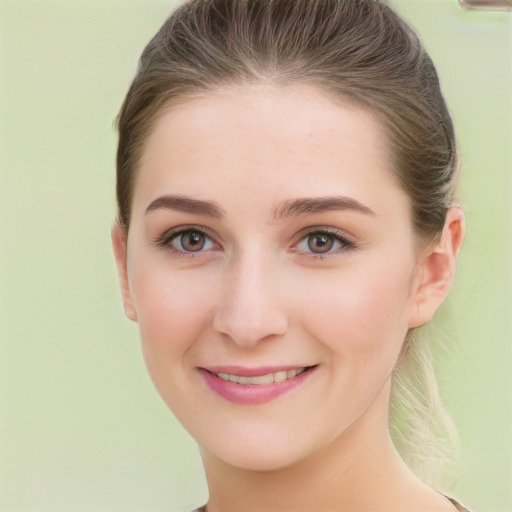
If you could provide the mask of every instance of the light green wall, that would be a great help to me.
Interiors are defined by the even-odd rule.
[[[0,510],[7,512],[122,512],[189,510],[205,500],[206,490],[196,449],[152,389],[139,352],[136,327],[123,318],[108,232],[114,215],[114,160],[116,137],[112,124],[136,65],[140,51],[165,18],[173,2],[147,0],[47,1],[0,0],[1,299]],[[445,92],[458,126],[464,161],[461,195],[468,216],[468,235],[454,292],[441,313],[435,331],[448,345],[438,356],[445,397],[459,425],[465,454],[464,471],[455,492],[477,510],[488,512],[512,512],[511,371],[511,206],[511,14],[480,15],[460,11],[452,0],[396,0],[392,3],[418,27],[439,69]]]
[[[455,287],[448,302],[437,319],[435,332],[446,347],[437,354],[445,399],[458,424],[463,444],[463,472],[455,492],[477,510],[489,512],[512,511],[512,286],[511,271],[512,211],[510,207],[512,188],[512,13],[491,14],[463,12],[453,2],[441,0],[427,1],[396,0],[392,3],[418,28],[438,69],[444,91],[458,130],[463,160],[460,199],[467,216],[467,237],[462,254]]]

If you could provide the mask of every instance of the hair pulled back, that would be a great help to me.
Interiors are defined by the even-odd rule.
[[[384,3],[378,0],[190,0],[176,10],[146,47],[141,57],[138,70],[118,117],[119,139],[117,158],[118,221],[128,231],[134,183],[145,142],[155,123],[169,105],[230,85],[265,83],[281,86],[300,84],[311,85],[333,96],[351,100],[377,116],[387,140],[394,175],[409,197],[415,233],[423,241],[431,240],[442,230],[447,212],[453,202],[454,182],[457,166],[457,149],[452,122],[441,92],[436,70],[415,32]],[[443,414],[433,374],[427,343],[412,341],[409,337],[404,346],[395,376],[391,409],[397,442],[411,466],[430,452],[436,459],[443,458],[444,449],[433,450],[432,431],[445,431],[449,421]],[[428,418],[438,417],[433,428],[429,428]],[[424,448],[422,455],[417,453],[420,443]]]

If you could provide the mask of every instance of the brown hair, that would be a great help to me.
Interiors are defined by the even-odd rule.
[[[292,84],[309,84],[337,97],[347,98],[375,114],[381,122],[391,155],[393,173],[410,198],[415,232],[421,240],[429,240],[442,230],[447,212],[453,201],[454,178],[457,166],[457,150],[452,122],[442,95],[435,68],[415,32],[384,3],[377,0],[191,0],[176,10],[146,47],[141,57],[138,71],[124,102],[118,119],[119,141],[117,160],[117,193],[119,222],[128,230],[134,181],[145,141],[156,121],[168,105],[227,85],[264,82],[284,86]],[[413,343],[409,339],[404,345],[395,380],[391,408],[401,416],[391,425],[398,425],[398,438],[411,440],[407,449],[416,444],[415,439],[426,440],[417,433],[425,424],[422,414],[443,413],[430,366],[427,343]],[[412,430],[406,426],[413,423],[399,420],[404,416],[420,418]],[[413,402],[414,388],[418,399]],[[446,417],[441,423],[450,424]]]
[[[384,125],[392,157],[394,173],[410,198],[416,234],[433,235],[442,229],[447,211],[453,200],[453,181],[457,158],[453,126],[441,92],[435,68],[416,34],[385,4],[376,0],[192,0],[179,8],[165,23],[143,52],[137,74],[130,88],[118,118],[119,140],[117,159],[117,195],[120,221],[127,229],[129,225],[133,183],[145,139],[166,104],[233,83],[270,82],[279,85],[298,83],[311,84],[339,96],[348,97],[376,114]]]

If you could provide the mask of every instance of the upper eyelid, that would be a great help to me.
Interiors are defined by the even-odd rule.
[[[297,234],[295,243],[297,243],[304,238],[310,235],[317,233],[324,233],[328,234],[345,241],[354,244],[356,243],[356,238],[351,234],[345,230],[331,226],[325,226],[319,225],[317,226],[313,226],[303,229]]]
[[[211,238],[215,238],[215,235],[211,231],[211,230],[203,226],[196,225],[190,224],[184,224],[169,228],[163,231],[159,238],[170,237],[184,233],[192,231],[196,231],[201,233]]]
[[[155,243],[160,246],[164,246],[168,244],[173,239],[180,235],[191,231],[195,231],[199,232],[204,235],[210,239],[216,244],[220,245],[216,237],[209,229],[202,226],[194,225],[179,225],[181,226],[176,226],[163,231],[163,233],[156,238]]]

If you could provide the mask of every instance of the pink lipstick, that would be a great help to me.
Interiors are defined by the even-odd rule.
[[[217,394],[231,402],[244,405],[254,405],[266,403],[291,390],[303,383],[315,367],[296,367],[298,366],[248,368],[229,366],[221,367],[199,368],[200,373],[210,388]]]

